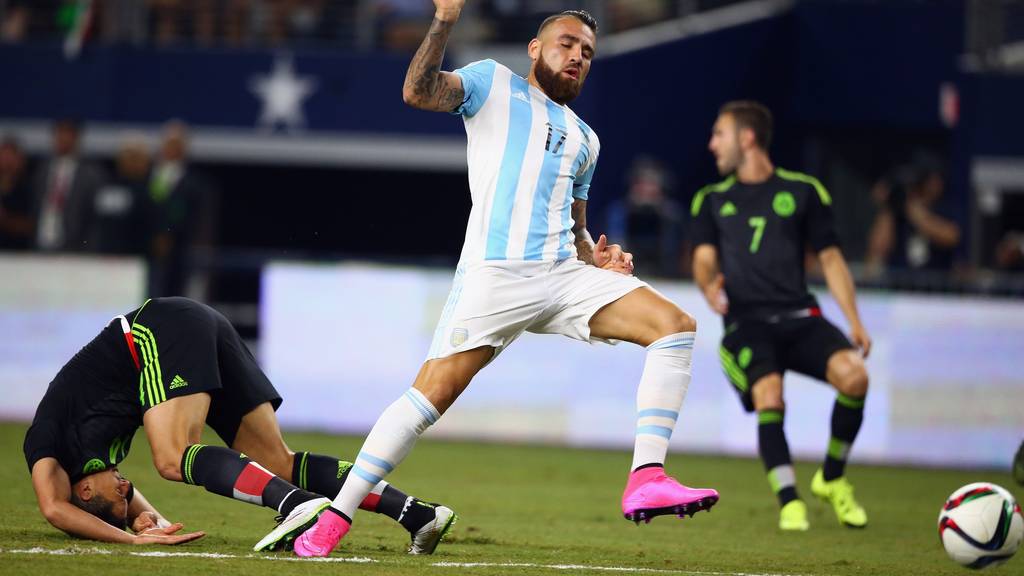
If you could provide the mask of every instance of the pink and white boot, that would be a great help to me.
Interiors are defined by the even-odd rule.
[[[352,524],[328,507],[319,517],[318,521],[310,528],[298,536],[294,541],[294,553],[301,557],[325,557],[329,555],[347,533]]]
[[[638,524],[641,520],[648,523],[656,516],[672,514],[682,518],[688,515],[692,517],[697,511],[708,510],[719,500],[718,491],[711,489],[690,488],[680,484],[675,478],[666,475],[662,467],[655,466],[637,470],[631,474],[623,495],[622,508],[625,518]]]

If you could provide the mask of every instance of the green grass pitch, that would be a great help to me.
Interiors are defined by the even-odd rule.
[[[940,505],[955,488],[972,481],[995,481],[1020,497],[1024,494],[1005,471],[961,471],[851,465],[850,476],[871,518],[866,530],[850,530],[837,524],[831,510],[810,499],[808,484],[816,463],[797,464],[800,492],[808,500],[812,530],[799,534],[782,534],[776,529],[777,509],[758,460],[677,454],[669,455],[669,470],[687,484],[716,487],[723,497],[714,510],[683,521],[665,516],[638,527],[620,517],[619,501],[630,457],[624,452],[423,441],[390,480],[411,494],[452,506],[461,517],[453,532],[432,557],[406,557],[407,534],[388,518],[361,512],[352,531],[332,557],[362,562],[293,561],[288,553],[253,555],[250,546],[274,525],[272,511],[212,495],[199,488],[163,481],[153,470],[143,432],[137,433],[131,455],[121,469],[169,519],[208,532],[202,540],[176,547],[107,545],[71,539],[49,526],[38,512],[21,451],[24,424],[0,424],[3,521],[0,525],[0,574],[203,574],[232,575],[287,574],[490,575],[563,574],[798,575],[963,575],[969,572],[951,562],[941,548],[935,526]],[[285,436],[292,448],[350,457],[358,451],[360,439],[293,433]],[[1024,574],[1024,559],[1017,557],[991,573]]]

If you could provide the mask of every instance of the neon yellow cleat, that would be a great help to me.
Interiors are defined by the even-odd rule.
[[[826,482],[823,476],[823,472],[820,468],[815,474],[811,483],[811,492],[824,501],[831,504],[840,523],[848,527],[857,528],[864,528],[867,524],[867,513],[854,498],[854,489],[845,476]]]
[[[784,531],[805,531],[809,529],[809,523],[807,519],[807,508],[803,501],[798,499],[788,502],[780,511],[779,524],[779,528]]]

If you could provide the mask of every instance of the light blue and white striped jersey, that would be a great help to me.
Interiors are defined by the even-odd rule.
[[[504,66],[492,60],[483,60],[454,71],[461,77],[465,95],[464,103],[454,112],[463,116],[468,138],[468,166],[472,207],[460,263],[465,264],[487,260],[552,261],[575,257],[576,252],[572,230],[571,206],[574,199],[586,200],[600,149],[598,137],[572,110],[551,100],[543,92]]]

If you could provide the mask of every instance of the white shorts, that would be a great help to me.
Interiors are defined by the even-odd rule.
[[[634,290],[648,285],[635,277],[601,269],[573,258],[555,262],[506,262],[484,261],[457,269],[450,294],[436,329],[427,359],[441,358],[483,346],[495,347],[494,357],[525,331],[542,334],[559,334],[587,342],[608,341],[591,337],[589,323],[592,316],[603,307]]]

